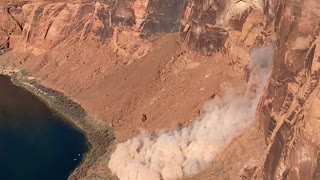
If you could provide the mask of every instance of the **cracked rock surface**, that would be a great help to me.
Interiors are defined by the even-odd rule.
[[[91,125],[98,129],[113,129],[116,143],[122,142],[139,134],[139,128],[145,128],[149,132],[186,126],[197,117],[202,115],[202,106],[214,95],[219,98],[232,90],[243,92],[248,76],[248,59],[253,49],[266,46],[272,42],[275,46],[272,74],[260,100],[254,126],[232,142],[225,151],[218,155],[210,168],[191,178],[195,179],[320,179],[320,151],[319,147],[320,113],[319,77],[320,73],[320,2],[316,0],[249,0],[245,1],[219,0],[83,0],[54,1],[50,0],[2,0],[0,4],[0,68],[27,72],[45,87],[54,89],[76,100],[92,118]],[[89,167],[80,167],[82,171],[81,175],[74,173],[70,179],[105,179],[112,178],[108,169],[109,152],[101,155]],[[148,117],[146,121],[140,119],[142,114]]]

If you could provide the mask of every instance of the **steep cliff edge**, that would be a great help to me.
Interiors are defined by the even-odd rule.
[[[258,107],[255,125],[232,142],[225,151],[216,158],[212,167],[189,179],[319,179],[319,114],[317,107],[319,103],[320,17],[320,3],[316,0],[251,0],[247,1],[223,0],[118,0],[93,1],[85,0],[53,1],[49,0],[33,1],[4,1],[0,2],[0,68],[26,71],[47,87],[60,91],[76,100],[93,118],[90,124],[99,129],[114,129],[117,144],[140,133],[138,128],[144,128],[150,131],[187,126],[196,117],[202,115],[202,104],[216,96],[223,96],[232,89],[242,92],[248,77],[248,58],[253,49],[275,43],[272,74]],[[106,179],[110,177],[108,167],[109,153],[104,153],[90,166],[82,170],[81,179]],[[72,175],[71,179],[80,176]]]
[[[319,56],[318,48],[319,44],[320,3],[314,0],[302,1],[260,1],[260,7],[255,4],[250,6],[244,5],[243,13],[235,19],[231,18],[227,27],[222,23],[217,27],[223,29],[216,33],[214,37],[221,37],[220,44],[207,43],[216,38],[208,38],[207,22],[199,20],[208,11],[213,11],[211,6],[224,6],[224,4],[213,3],[210,7],[210,3],[202,3],[202,10],[198,10],[200,6],[192,7],[196,4],[192,1],[188,7],[196,9],[198,21],[186,24],[181,34],[190,46],[206,53],[214,52],[226,47],[226,51],[232,54],[232,46],[227,46],[228,37],[234,39],[239,30],[243,35],[249,29],[248,37],[241,39],[242,47],[257,47],[271,40],[276,43],[272,75],[269,83],[261,100],[257,113],[257,123],[255,127],[238,138],[216,161],[216,166],[195,178],[201,179],[205,178],[209,179],[215,176],[222,179],[227,177],[232,179],[240,176],[243,179],[318,179],[319,147],[317,132],[317,112],[316,108],[319,82],[318,62]],[[257,7],[262,11],[262,16],[257,16],[255,11]],[[205,44],[201,44],[201,35],[206,37]],[[218,16],[224,12],[216,11],[214,15]],[[228,36],[223,37],[221,32],[227,32]],[[188,13],[188,18],[192,17],[192,13]],[[255,137],[264,139],[265,143]],[[223,20],[229,17],[226,13]],[[216,25],[222,21],[215,21]],[[209,177],[208,173],[214,175]],[[247,3],[241,1],[237,3]],[[250,156],[247,152],[251,152]]]
[[[317,102],[317,94],[319,83],[319,47],[320,18],[319,13],[320,5],[318,1],[310,0],[305,1],[286,1],[272,2],[277,7],[274,12],[274,25],[275,31],[278,36],[276,43],[278,47],[274,58],[274,68],[270,82],[264,98],[263,104],[259,111],[260,111],[259,121],[261,125],[261,129],[264,133],[268,147],[265,162],[263,169],[263,177],[266,179],[279,179],[283,178],[290,179],[318,179],[318,162],[319,144],[317,141],[317,117],[315,109]]]

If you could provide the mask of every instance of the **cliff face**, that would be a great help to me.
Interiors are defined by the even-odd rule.
[[[179,31],[180,18],[185,6],[185,2],[176,0],[172,1],[141,0],[133,1],[129,0],[123,1],[117,1],[113,0],[105,1],[80,1],[72,0],[70,1],[21,1],[17,2],[13,1],[5,1],[0,4],[2,10],[1,17],[4,21],[0,24],[1,29],[0,36],[1,49],[15,48],[26,49],[37,49],[36,55],[40,51],[44,51],[52,49],[59,45],[66,45],[75,42],[88,41],[92,41],[96,44],[110,44],[108,48],[113,50],[126,64],[145,55],[150,49],[150,44],[144,39],[159,33],[170,33]]]
[[[235,37],[232,33],[242,33],[242,40],[232,40],[235,41],[244,41],[249,32],[247,32],[257,28],[256,25],[261,22],[263,18],[259,12],[262,7],[259,2],[251,1],[246,2],[242,1],[212,1],[206,0],[208,1],[189,1],[181,23],[181,36],[190,48],[198,50],[206,54],[210,54],[223,51],[226,47],[227,39],[231,39]],[[248,46],[258,45],[257,43],[249,42]],[[261,36],[260,32],[255,32],[254,36]],[[255,18],[247,16],[255,14]],[[248,23],[250,27],[254,29],[247,29]],[[251,20],[256,22],[247,22]]]
[[[0,65],[6,68],[21,69],[28,71],[45,85],[61,91],[77,99],[86,110],[98,119],[92,123],[102,128],[111,127],[115,129],[117,138],[122,141],[138,133],[138,127],[154,130],[171,127],[171,120],[174,116],[181,125],[188,125],[187,119],[191,119],[195,115],[202,115],[199,109],[211,94],[224,95],[224,91],[234,88],[242,88],[241,84],[246,81],[249,54],[255,48],[274,43],[276,47],[274,54],[272,75],[258,106],[256,125],[233,143],[216,159],[216,165],[193,179],[228,178],[257,179],[319,179],[319,111],[317,107],[319,103],[320,17],[320,3],[316,0],[256,0],[246,1],[224,0],[128,0],[89,1],[71,0],[67,1],[4,1],[0,3],[0,54],[13,49],[0,58]],[[108,155],[104,155],[87,171],[86,178],[98,177],[102,179],[106,177]],[[146,122],[141,122],[142,113],[147,117]],[[225,170],[221,173],[220,164]],[[248,158],[253,161],[247,165]],[[239,149],[244,149],[241,154]]]
[[[11,39],[12,36],[21,34],[22,30],[22,29],[16,21],[12,17],[8,12],[8,9],[4,8],[1,8],[0,13],[1,11],[1,15],[0,15],[2,20],[0,24],[0,50],[6,49],[10,47],[10,43]]]
[[[317,133],[317,112],[315,108],[317,101],[319,81],[319,34],[320,28],[319,13],[320,3],[314,0],[300,1],[293,1],[286,1],[272,2],[276,8],[271,11],[275,12],[273,17],[274,29],[277,35],[277,39],[276,43],[277,47],[274,58],[274,65],[272,76],[260,109],[259,121],[261,125],[261,129],[264,133],[268,149],[264,166],[264,177],[267,179],[279,178],[296,179],[306,178],[307,179],[318,179],[318,161],[319,145]]]
[[[277,47],[275,51],[272,76],[259,107],[257,117],[259,121],[258,128],[263,134],[267,148],[260,160],[260,169],[253,168],[255,172],[242,176],[246,178],[281,179],[318,179],[319,144],[317,134],[317,112],[316,108],[319,82],[319,54],[318,50],[319,42],[319,15],[320,5],[316,0],[300,1],[288,1],[275,0],[271,1],[249,2],[237,1],[205,1],[201,2],[193,1],[189,2],[182,21],[181,36],[189,47],[197,50],[206,54],[210,54],[223,51],[232,54],[235,47],[242,49],[260,46],[273,40]]]
[[[102,2],[94,1],[77,1],[35,1],[7,2],[3,2],[1,14],[4,18],[2,29],[6,29],[7,32],[2,32],[7,36],[12,35],[11,31],[22,36],[18,39],[23,39],[26,44],[34,46],[38,48],[49,49],[54,47],[66,41],[78,39],[82,40],[91,39],[104,43],[113,35],[113,31],[116,26],[124,26],[139,33],[151,34],[165,32],[177,32],[179,28],[179,24],[180,16],[184,9],[185,3],[177,0],[173,1],[140,0],[134,1],[129,0],[123,1],[119,1],[111,0]],[[13,45],[15,40],[11,40]]]

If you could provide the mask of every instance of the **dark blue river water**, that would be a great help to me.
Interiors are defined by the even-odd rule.
[[[82,159],[83,155],[87,150],[85,136],[80,132],[67,123],[54,113],[43,103],[31,94],[25,90],[14,86],[7,77],[0,76],[0,180],[62,180],[67,179],[68,175],[78,166]]]

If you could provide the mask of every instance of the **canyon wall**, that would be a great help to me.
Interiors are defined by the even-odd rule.
[[[31,45],[38,48],[49,49],[54,47],[61,43],[77,39],[81,40],[92,39],[104,43],[112,37],[114,28],[118,26],[123,26],[133,31],[139,35],[144,34],[148,34],[176,32],[179,30],[180,21],[180,16],[184,9],[185,5],[185,1],[178,0],[170,1],[144,0],[140,0],[134,1],[130,0],[120,1],[113,0],[103,1],[48,1],[5,1],[1,3],[1,15],[3,20],[1,26],[3,37],[15,36],[8,42],[13,49],[16,36],[13,35],[20,35],[19,40],[23,39],[27,45]]]
[[[137,134],[136,127],[128,127],[131,122],[153,130],[170,126],[165,114],[175,113],[165,107],[174,104],[172,99],[164,97],[163,104],[157,101],[163,91],[172,88],[172,98],[182,86],[189,91],[183,92],[195,97],[196,104],[182,95],[173,99],[177,102],[185,103],[190,106],[187,113],[179,114],[189,120],[193,110],[200,116],[198,104],[204,103],[205,96],[220,88],[214,87],[205,89],[206,95],[201,95],[189,85],[176,83],[182,79],[190,79],[191,84],[197,87],[195,77],[203,72],[194,71],[201,63],[213,68],[218,67],[226,69],[226,75],[218,70],[202,75],[209,79],[215,77],[211,82],[218,82],[219,77],[223,82],[247,82],[249,73],[247,66],[250,53],[254,48],[266,46],[270,43],[275,43],[272,75],[261,99],[256,116],[257,139],[262,140],[265,149],[259,154],[259,158],[253,167],[246,169],[246,173],[239,173],[239,168],[233,170],[238,178],[247,179],[253,178],[272,179],[319,179],[319,117],[317,107],[319,103],[320,15],[320,3],[316,0],[254,0],[246,1],[224,0],[110,0],[100,1],[80,0],[58,1],[14,1],[4,0],[0,4],[0,54],[4,54],[0,59],[0,67],[25,70],[37,78],[45,85],[58,90],[79,100],[86,110],[95,116],[110,119],[106,121],[98,120],[93,123],[101,128],[111,127],[123,135],[127,128],[133,131],[130,135]],[[103,179],[107,164],[103,158],[108,159],[106,154],[90,169],[85,177],[93,177],[92,173]],[[149,113],[146,125],[137,120],[145,111]],[[222,90],[231,88],[219,81]],[[253,152],[261,147],[255,147],[249,150]],[[170,33],[178,33],[178,38]],[[228,156],[228,149],[223,156]],[[154,108],[149,104],[157,104]],[[128,118],[134,119],[127,123]],[[236,142],[243,141],[240,137]]]
[[[277,35],[276,45],[277,47],[274,58],[273,71],[268,88],[261,104],[259,119],[268,147],[266,154],[263,171],[263,178],[268,179],[318,179],[319,163],[318,165],[319,154],[319,144],[317,134],[317,112],[315,108],[317,101],[319,82],[319,38],[320,24],[319,13],[320,5],[318,1],[313,0],[299,1],[292,0],[290,1],[269,1],[275,7],[269,6],[269,11],[274,12],[272,17],[274,30]]]
[[[264,137],[267,148],[260,162],[261,167],[254,170],[250,176],[244,176],[245,178],[282,179],[319,179],[319,143],[317,139],[318,117],[316,108],[318,100],[319,78],[319,53],[320,3],[315,0],[299,1],[294,0],[288,1],[273,0],[259,2],[251,1],[252,4],[241,1],[236,2],[230,1],[206,1],[202,2],[190,1],[185,12],[180,35],[191,49],[195,49],[206,54],[224,51],[233,54],[232,50],[234,44],[228,43],[229,39],[244,48],[260,46],[271,41],[275,42],[276,48],[273,62],[273,70],[270,82],[260,103],[257,116],[259,130],[264,133]],[[259,9],[262,14],[257,15],[256,9]],[[242,38],[234,40],[239,33]],[[206,18],[206,16],[213,17],[215,18]]]

